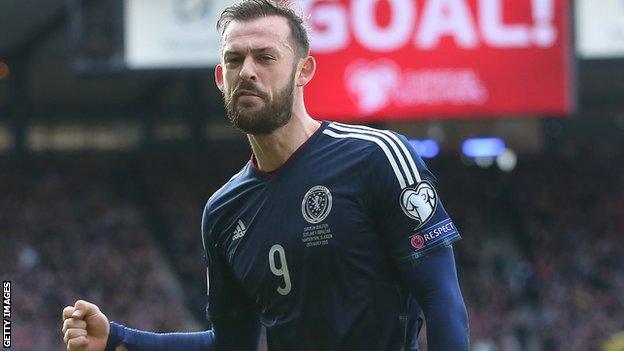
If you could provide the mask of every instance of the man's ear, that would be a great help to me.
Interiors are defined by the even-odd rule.
[[[299,73],[296,80],[296,86],[303,87],[311,81],[315,73],[316,67],[316,63],[315,59],[311,56],[307,56],[304,60],[303,58],[298,65],[299,69]]]
[[[223,68],[221,64],[218,64],[215,68],[214,75],[215,73],[215,82],[218,88],[222,93],[223,91],[224,80],[223,75]]]

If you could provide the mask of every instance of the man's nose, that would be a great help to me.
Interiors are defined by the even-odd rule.
[[[241,70],[239,74],[240,78],[244,80],[250,81],[254,81],[257,79],[256,70],[256,66],[252,56],[247,56],[244,60]]]

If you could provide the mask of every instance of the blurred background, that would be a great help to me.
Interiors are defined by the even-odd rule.
[[[306,103],[314,118],[370,125],[405,133],[439,179],[437,189],[464,239],[455,245],[460,280],[470,317],[472,349],[477,351],[554,350],[624,350],[624,2],[620,0],[375,0],[327,1],[307,0],[294,3],[306,18],[319,68],[314,81],[306,89]],[[135,328],[157,331],[191,331],[207,328],[204,315],[206,285],[200,234],[201,213],[207,198],[247,162],[251,154],[245,137],[229,125],[212,73],[219,59],[216,17],[229,0],[1,0],[0,9],[0,276],[12,282],[12,350],[63,350],[60,317],[62,308],[80,298],[96,302],[110,318]]]

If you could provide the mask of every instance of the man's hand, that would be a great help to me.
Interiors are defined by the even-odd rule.
[[[77,300],[74,306],[68,306],[64,308],[62,315],[63,322],[62,331],[64,335],[64,341],[67,345],[68,351],[104,351],[105,349],[109,333],[109,322],[106,316],[99,310],[98,306],[82,300]]]

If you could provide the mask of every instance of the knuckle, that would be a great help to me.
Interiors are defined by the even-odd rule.
[[[63,329],[62,327],[63,332],[64,332],[71,328],[86,329],[87,325],[86,321],[80,319],[72,318],[67,318],[63,323]]]
[[[69,339],[72,339],[82,335],[83,333],[83,331],[81,329],[71,328],[67,330],[67,334]]]
[[[68,318],[73,312],[74,308],[73,306],[66,306],[63,310],[62,314],[63,318],[64,319]]]
[[[73,324],[72,322],[72,326],[76,328],[85,329],[86,331],[87,323],[85,320],[75,320]]]
[[[78,336],[80,337],[73,338],[69,340],[67,344],[69,349],[75,349],[79,347],[80,346],[84,346],[86,343],[86,338],[83,336]]]

